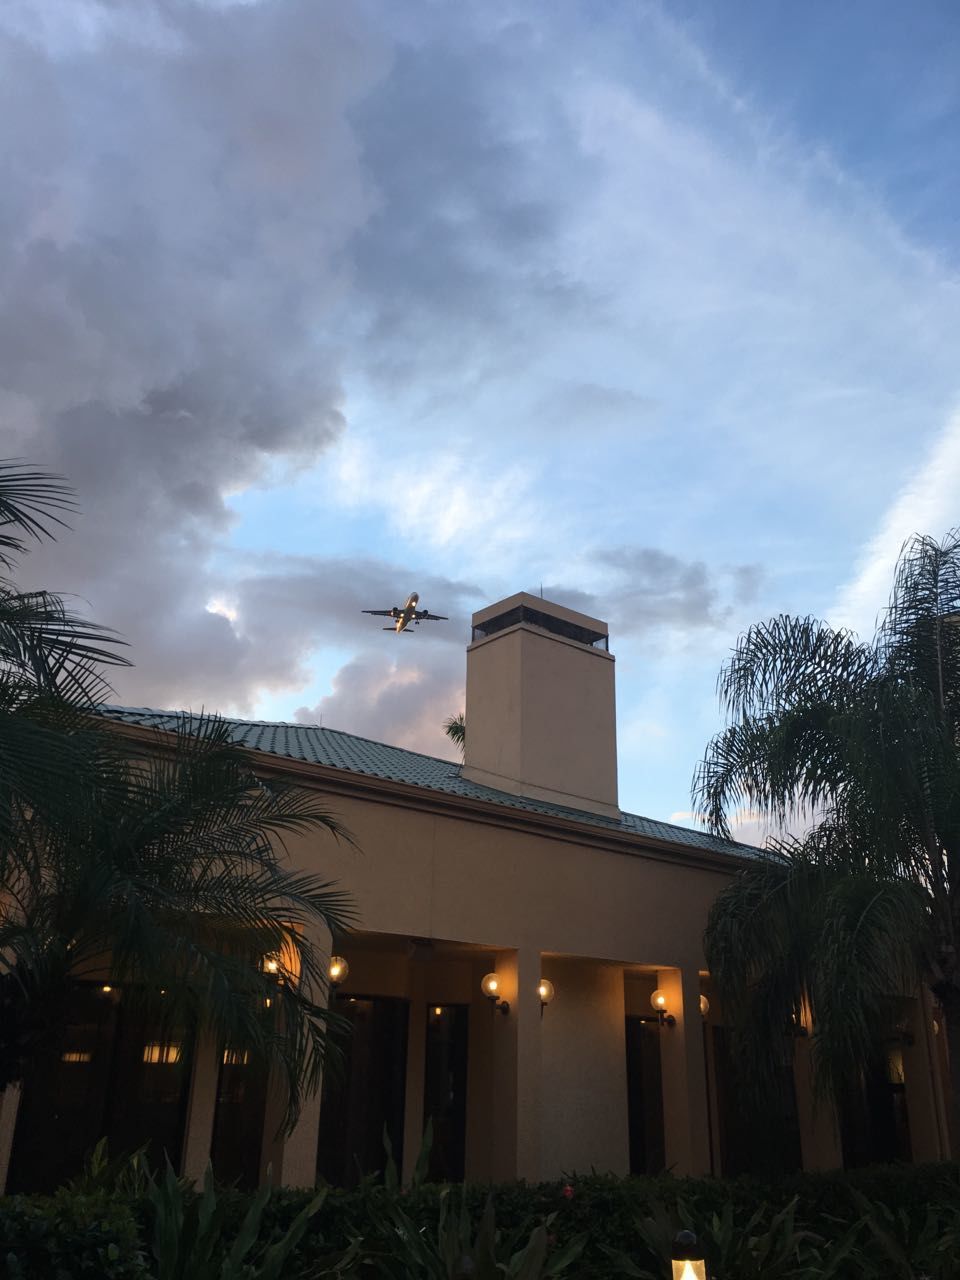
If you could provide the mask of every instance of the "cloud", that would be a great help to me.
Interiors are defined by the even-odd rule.
[[[897,558],[905,542],[915,534],[932,536],[939,539],[958,524],[957,494],[960,489],[960,414],[960,410],[952,416],[922,463],[909,477],[884,515],[876,532],[863,549],[854,577],[841,589],[829,612],[838,625],[850,627],[865,637],[871,636],[879,616],[889,600]]]
[[[213,8],[195,3],[137,6],[137,22],[113,5],[88,4],[69,17],[32,24],[13,11],[6,31],[0,16],[0,133],[8,160],[0,201],[0,403],[4,413],[4,449],[68,475],[84,508],[75,532],[35,554],[25,568],[25,580],[77,592],[98,618],[120,630],[132,644],[138,670],[118,683],[132,695],[248,703],[259,684],[300,676],[305,635],[289,645],[234,631],[229,618],[208,610],[210,599],[248,592],[213,562],[235,523],[228,496],[313,464],[345,429],[338,345],[321,334],[341,298],[348,272],[345,249],[377,205],[349,120],[349,111],[389,66],[386,50],[358,7],[324,10],[304,0]]]
[[[763,568],[755,564],[711,568],[701,560],[688,560],[657,548],[643,547],[598,548],[584,557],[583,576],[598,575],[606,579],[605,589],[592,592],[560,585],[543,586],[545,596],[609,622],[614,633],[636,637],[666,629],[688,632],[726,626],[742,606],[752,603],[764,578]]]
[[[538,506],[532,495],[532,476],[526,468],[503,460],[497,462],[451,448],[416,462],[385,458],[383,450],[363,441],[346,442],[337,450],[337,480],[335,500],[348,508],[383,508],[392,529],[417,543],[474,554],[480,548],[485,560],[532,537]]]
[[[359,654],[334,675],[332,692],[312,707],[299,707],[294,716],[299,723],[320,724],[420,752],[453,760],[460,758],[457,750],[442,730],[443,721],[464,709],[465,669],[463,655],[439,650],[427,658],[421,653],[398,657],[367,651]]]
[[[423,625],[415,631],[418,652],[430,651],[426,664],[460,661],[469,636],[469,614],[483,597],[472,584],[366,557],[284,557],[269,555],[253,559],[244,571],[234,571],[220,594],[199,597],[207,579],[201,577],[180,613],[151,615],[152,641],[149,664],[113,676],[118,700],[157,705],[204,706],[228,713],[251,714],[259,697],[304,686],[310,680],[312,660],[324,646],[343,648],[379,639],[384,620],[362,615],[361,610],[402,604],[410,590],[417,589],[431,611],[447,614],[450,621]],[[136,583],[125,582],[134,600],[140,599]]]

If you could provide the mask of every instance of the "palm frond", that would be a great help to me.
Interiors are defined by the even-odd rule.
[[[714,830],[728,835],[730,810],[746,804],[781,826],[813,811],[817,822],[802,841],[781,838],[717,898],[704,942],[711,971],[744,1045],[744,1058],[759,1079],[782,1050],[783,1028],[801,1003],[813,1013],[813,1062],[820,1090],[839,1096],[844,1080],[863,1068],[886,1034],[897,1001],[924,977],[960,1018],[960,531],[941,540],[916,536],[902,548],[889,607],[870,646],[811,618],[776,618],[748,629],[721,673],[718,688],[729,723],[709,744],[692,782],[695,807]]]
[[[465,748],[465,737],[466,731],[465,714],[461,712],[448,718],[443,725],[444,732],[459,748],[462,754]]]
[[[47,473],[33,470],[21,460],[0,460],[0,564],[10,567],[14,555],[18,555],[27,550],[27,543],[21,535],[36,540],[53,536],[52,526],[66,528],[65,521],[60,513],[75,509],[74,492],[63,478]]]

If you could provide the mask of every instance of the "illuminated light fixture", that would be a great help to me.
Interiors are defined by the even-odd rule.
[[[540,1001],[541,1017],[546,1006],[553,1001],[555,994],[554,984],[545,978],[541,978],[538,985],[538,993]]]
[[[440,1018],[443,1014],[443,1008],[438,1005],[433,1007],[433,1013],[436,1018]]]
[[[113,989],[112,985],[102,985],[100,990],[104,994],[108,994],[112,993]]]
[[[178,1063],[181,1057],[181,1044],[176,1042],[148,1042],[144,1046],[142,1059],[144,1063],[168,1065]]]
[[[272,1006],[272,998],[267,997],[264,1002],[265,1008],[270,1009]]]
[[[504,1015],[509,1014],[509,1003],[500,998],[501,980],[496,973],[489,973],[481,980],[481,989],[483,993],[491,1003],[492,1008],[498,1010]]]
[[[709,1280],[703,1253],[697,1244],[697,1237],[693,1232],[685,1230],[678,1233],[674,1241],[672,1251],[672,1280]]]
[[[280,960],[275,956],[268,956],[264,958],[263,967],[265,972],[276,975],[280,972]]]
[[[92,1061],[92,1053],[88,1051],[76,1050],[69,1050],[61,1053],[61,1062],[74,1064],[81,1063],[88,1063]]]
[[[337,986],[343,983],[346,979],[349,973],[349,964],[343,956],[335,955],[330,958],[328,969],[328,975],[329,981],[332,986]]]
[[[676,1018],[667,1011],[667,997],[665,993],[658,988],[652,994],[650,998],[651,1006],[658,1015],[658,1020],[661,1025],[674,1026],[676,1022]]]
[[[708,997],[702,993],[699,998],[699,1004],[701,1015],[705,1018],[708,1016],[710,1008],[710,1003]]]

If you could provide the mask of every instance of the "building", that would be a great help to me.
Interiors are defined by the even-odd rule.
[[[172,1051],[124,1013],[115,993],[91,990],[78,1014],[75,1040],[18,1092],[8,1089],[0,1110],[0,1177],[9,1166],[8,1190],[29,1189],[75,1168],[81,1153],[102,1132],[112,1136],[114,1149],[153,1137],[188,1174],[199,1176],[210,1158],[222,1178],[254,1184],[271,1165],[275,1181],[304,1186],[319,1174],[341,1184],[382,1165],[384,1128],[409,1175],[429,1116],[434,1136],[431,1164],[436,1177],[545,1180],[576,1171],[726,1173],[763,1168],[827,1168],[886,1156],[930,1161],[948,1156],[942,1092],[942,1047],[926,997],[904,1001],[903,1036],[889,1049],[887,1074],[858,1093],[842,1123],[811,1101],[808,1038],[785,1036],[781,1114],[761,1132],[738,1107],[722,1015],[704,968],[701,940],[710,904],[752,849],[623,812],[618,808],[614,668],[605,623],[522,593],[476,613],[467,654],[466,750],[462,766],[318,727],[234,721],[233,730],[261,773],[322,790],[360,849],[305,839],[291,847],[295,861],[341,882],[358,900],[361,928],[335,944],[350,968],[331,996],[353,1026],[347,1065],[307,1106],[289,1139],[276,1140],[276,1110],[251,1066],[210,1042]],[[118,709],[118,730],[138,739],[173,722],[170,713]],[[481,985],[496,974],[495,1000]]]

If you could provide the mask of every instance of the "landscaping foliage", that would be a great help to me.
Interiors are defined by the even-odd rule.
[[[901,550],[890,602],[870,642],[811,618],[780,616],[752,626],[739,639],[717,682],[728,725],[709,743],[694,780],[694,808],[716,834],[729,836],[731,816],[747,808],[781,833],[715,898],[704,942],[707,965],[727,1022],[735,1031],[740,1072],[758,1099],[775,1074],[788,1029],[809,1021],[815,1084],[840,1104],[858,1077],[878,1070],[885,1040],[900,1033],[897,995],[912,995],[924,981],[940,1004],[950,1060],[953,1136],[960,1138],[960,736],[960,529],[940,541],[916,535]],[[802,840],[787,835],[790,823],[814,823]]]
[[[95,1190],[62,1190],[52,1197],[13,1197],[0,1201],[0,1280],[63,1280],[87,1276],[118,1280],[302,1280],[461,1280],[548,1280],[670,1279],[670,1243],[679,1227],[695,1229],[716,1280],[960,1280],[960,1165],[891,1166],[849,1173],[805,1174],[779,1180],[587,1177],[535,1185],[416,1185],[407,1189],[368,1182],[356,1190],[238,1192],[214,1187],[210,1179],[197,1191],[170,1172],[143,1179],[142,1164],[133,1180],[118,1169],[114,1192],[102,1171]]]
[[[111,692],[102,669],[129,665],[117,652],[118,637],[73,613],[56,593],[19,589],[13,572],[32,544],[54,537],[76,504],[65,481],[0,459],[0,902],[0,1089],[27,1078],[38,1060],[58,1053],[82,980],[123,988],[124,1005],[167,1027],[204,1028],[216,1039],[274,1070],[287,1087],[287,1126],[319,1083],[329,1029],[343,1025],[327,1008],[326,936],[349,925],[354,915],[350,899],[318,874],[294,870],[285,852],[284,839],[306,835],[349,837],[317,794],[255,776],[247,751],[232,741],[229,726],[213,715],[180,716],[174,733],[157,735],[149,750],[122,737],[100,712]]]

